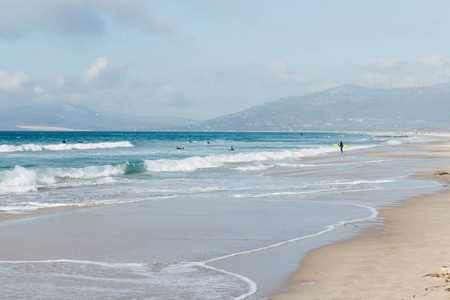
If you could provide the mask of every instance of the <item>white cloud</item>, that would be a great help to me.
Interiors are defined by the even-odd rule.
[[[235,8],[237,5],[238,4],[236,0],[193,0],[193,4],[194,3],[199,6],[203,7],[212,8],[222,9],[223,8]]]
[[[59,73],[61,74],[57,74],[54,78],[54,84],[58,87],[64,87],[62,86],[66,85],[67,80],[67,76],[65,74]]]
[[[21,88],[23,84],[30,81],[30,80],[29,76],[24,73],[23,71],[15,72],[4,71],[0,71],[0,89],[7,90],[16,90]]]
[[[365,81],[370,84],[386,84],[388,83],[390,79],[390,75],[376,72],[367,72],[362,76]]]
[[[367,60],[359,64],[363,67],[370,69],[379,70],[383,70],[396,69],[404,67],[407,63],[405,60],[396,58],[398,59],[383,59]]]
[[[43,90],[41,86],[38,85],[34,87],[34,92],[37,94],[42,94]]]
[[[450,81],[450,59],[441,55],[432,55],[434,56],[424,57],[408,60],[401,59],[397,58],[393,59],[387,59],[367,60],[359,64],[361,68],[361,75],[360,84],[375,87],[385,88],[388,87],[407,87],[440,84]]]
[[[105,57],[100,57],[95,60],[95,62],[86,70],[83,78],[85,82],[91,85],[103,86],[110,86],[119,82],[121,78],[121,72],[125,67],[123,63],[112,62],[108,61]]]
[[[103,57],[100,57],[96,59],[96,60],[89,68],[85,73],[84,77],[85,81],[90,82],[99,79],[102,72],[103,72],[108,68],[108,64],[109,64],[107,59]]]
[[[450,69],[448,68],[443,68],[435,71],[433,75],[429,78],[436,84],[441,84],[448,83],[450,80]]]
[[[180,93],[176,87],[170,84],[166,83],[165,83],[159,87],[156,92],[154,96],[154,99],[160,103],[161,105],[168,106],[185,107],[192,106],[192,104],[190,100],[186,97]]]
[[[282,82],[291,83],[305,83],[309,80],[307,78],[295,75],[293,75],[284,61],[276,61],[278,62],[273,62],[269,64],[268,69],[271,75],[275,77],[278,81]]]
[[[175,26],[175,22],[162,16],[156,16],[149,13],[144,2],[136,0],[94,0],[90,1],[68,0],[44,0],[40,1],[30,0],[2,0],[0,3],[0,36],[7,37],[20,37],[34,31],[50,30],[65,33],[74,34],[90,35],[102,33],[109,27],[108,24],[115,24],[136,26],[153,31],[163,32],[172,30]]]
[[[441,69],[449,66],[450,62],[450,59],[447,58],[441,55],[435,55],[433,56],[419,59],[419,63],[423,65],[424,66],[435,69]]]

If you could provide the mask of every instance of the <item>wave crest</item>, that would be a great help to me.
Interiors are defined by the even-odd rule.
[[[125,147],[134,147],[132,143],[128,141],[121,141],[117,142],[111,142],[89,143],[76,143],[68,144],[70,143],[50,144],[41,145],[39,144],[33,144],[11,145],[6,144],[0,145],[0,152],[12,152],[35,151],[57,151],[78,149],[79,150],[104,149],[112,148]]]
[[[79,168],[26,168],[22,166],[17,166],[13,169],[0,171],[0,193],[22,193],[36,191],[40,188],[49,187],[60,187],[82,185],[87,180],[91,180],[90,184],[110,182],[103,179],[125,174],[127,164],[121,164],[117,165],[90,166]],[[96,179],[95,183],[91,181]]]
[[[328,153],[336,152],[336,147],[319,147],[317,148],[310,148],[294,150],[288,150],[276,152],[269,151],[248,153],[235,153],[228,155],[213,155],[202,157],[196,156],[178,160],[169,159],[151,160],[145,160],[144,164],[147,171],[158,172],[184,172],[195,171],[201,169],[219,168],[227,164],[238,164],[249,163],[254,165],[250,166],[237,166],[238,170],[254,170],[256,165],[258,169],[270,168],[270,166],[263,166],[259,163],[270,161],[281,161],[287,159],[292,159],[320,155]],[[357,150],[372,147],[372,145],[368,146],[358,146],[352,147],[353,150]]]

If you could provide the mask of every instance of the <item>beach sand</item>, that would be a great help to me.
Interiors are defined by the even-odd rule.
[[[418,298],[435,299],[450,299],[450,239],[448,235],[450,231],[449,213],[450,209],[450,191],[447,190],[440,194],[427,195],[404,201],[399,207],[380,210],[379,217],[383,224],[371,227],[358,237],[310,251],[302,261],[300,269],[291,276],[286,292],[270,297],[277,300],[294,299],[414,299]],[[427,158],[449,158],[448,143],[419,147],[429,152],[413,154]],[[416,175],[442,182],[445,187],[450,180],[450,165],[438,165],[439,171],[426,171]],[[387,154],[373,153],[372,156],[401,157],[401,154]]]

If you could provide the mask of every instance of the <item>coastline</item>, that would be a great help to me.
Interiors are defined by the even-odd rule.
[[[129,222],[136,223],[139,216],[147,215],[154,219],[158,214],[153,213],[155,203],[150,199],[131,203],[116,205],[104,205],[100,202],[93,205],[89,204],[81,206],[66,206],[55,208],[45,208],[26,214],[12,214],[8,216],[8,220],[0,218],[0,225],[20,225],[17,230],[9,235],[4,235],[7,241],[0,251],[4,259],[29,261],[31,257],[38,260],[55,258],[65,259],[69,256],[74,259],[105,262],[118,260],[122,263],[130,262],[129,257],[126,253],[132,251],[132,256],[140,259],[150,254],[146,253],[151,245],[149,237],[143,236],[130,237],[130,232],[137,232],[143,228],[153,228],[161,222],[151,223],[150,218],[146,217],[139,219],[140,225],[133,228]],[[249,255],[239,255],[233,263],[233,257],[222,260],[241,268],[241,262],[255,261],[257,265],[267,265],[265,272],[273,273],[273,265],[279,264],[279,256],[289,256],[290,261],[277,268],[283,268],[290,262],[290,268],[276,285],[265,278],[258,282],[258,291],[266,285],[272,285],[269,295],[282,289],[288,278],[297,268],[299,260],[298,252],[295,248],[296,241],[280,247],[270,246],[268,250],[253,252]],[[324,245],[333,244],[358,235],[373,222],[368,220],[355,226],[351,224],[337,227],[332,234],[323,234],[320,239],[328,240],[324,243],[316,242],[320,238],[308,239],[303,242],[311,244],[305,253]],[[323,166],[327,165],[332,166],[337,157],[342,164],[349,160],[357,159],[358,155],[347,153],[339,154],[301,158],[302,162],[319,160]],[[307,169],[301,172],[295,171],[290,174],[273,174],[267,173],[262,175],[269,176],[307,177],[311,169]],[[343,170],[332,167],[326,167],[319,171],[320,176],[327,177]],[[141,246],[130,249],[118,242],[125,238],[133,241]],[[105,245],[113,245],[119,251],[112,256],[104,255]],[[116,222],[110,222],[112,215],[128,221],[121,226]],[[240,275],[244,273],[244,278],[255,278],[242,272],[232,272],[228,274]],[[178,221],[181,216],[189,217],[182,209],[182,214],[175,214]],[[209,260],[197,266],[203,267],[210,264],[213,260]],[[428,160],[420,158],[412,161],[422,163]],[[258,294],[249,299],[263,299]],[[348,168],[347,173],[353,173],[356,169]],[[363,163],[360,167],[363,171],[368,167]],[[68,221],[72,222],[66,229],[62,230]],[[95,229],[100,227],[103,231],[95,233]],[[79,234],[80,226],[90,228],[84,229]],[[102,229],[106,220],[110,225]],[[83,240],[82,244],[76,243],[76,239]],[[248,270],[253,268],[248,265],[244,266]],[[61,247],[71,243],[72,247]],[[100,239],[106,240],[97,245]],[[293,249],[282,252],[288,247]],[[164,214],[165,220],[170,214]],[[13,219],[25,219],[17,222]],[[18,251],[9,251],[13,249],[21,249]],[[369,159],[370,163],[377,161]],[[217,268],[221,270],[228,270],[225,268]],[[395,159],[396,164],[401,160]],[[62,242],[55,242],[56,238]],[[41,230],[34,229],[40,226]],[[414,157],[421,155],[415,153]],[[193,212],[198,216],[198,211]],[[18,237],[23,241],[17,241]],[[161,237],[155,237],[159,241]],[[269,254],[273,250],[274,254]],[[171,210],[167,212],[172,214]]]
[[[303,299],[410,299],[415,298],[450,299],[450,259],[446,253],[450,246],[450,241],[447,237],[450,227],[448,220],[448,212],[450,208],[450,190],[445,190],[441,193],[426,195],[402,201],[398,207],[380,209],[378,219],[382,223],[370,227],[356,237],[310,251],[302,261],[300,268],[290,277],[286,292],[271,296],[273,300]],[[450,179],[450,165],[427,165],[440,170],[424,171],[412,176],[438,181],[447,186]],[[429,151],[412,155],[426,158],[449,158],[448,143],[440,143],[432,145],[420,146],[418,148]],[[392,157],[405,157],[400,154],[370,153],[365,156]]]

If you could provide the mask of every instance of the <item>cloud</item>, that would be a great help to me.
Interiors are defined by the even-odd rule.
[[[295,75],[293,75],[289,69],[284,61],[276,61],[278,62],[273,62],[269,64],[268,69],[271,75],[276,78],[277,81],[288,83],[299,83],[299,84],[308,82],[307,78]]]
[[[175,86],[165,83],[158,88],[153,98],[160,104],[165,106],[178,107],[188,107],[192,106],[192,102],[185,96],[181,94]]]
[[[358,82],[363,85],[385,88],[388,87],[401,87],[426,86],[445,83],[450,80],[450,59],[442,55],[433,55],[428,57],[420,57],[415,59],[407,60],[398,58],[392,59],[385,59],[367,60],[358,64],[360,68],[360,78]]]
[[[235,8],[238,4],[236,0],[191,0],[194,4],[200,6],[200,7],[213,8],[221,9],[224,8]]]
[[[401,78],[396,82],[395,82],[394,86],[405,88],[421,86],[423,82],[423,80],[419,77],[415,75],[406,75]],[[432,79],[431,84],[436,84],[436,81],[435,83]],[[425,84],[428,85],[430,84]]]
[[[73,33],[77,32],[87,34],[97,33],[102,31],[105,25],[102,17],[98,10],[95,10],[95,6],[85,1],[77,1],[71,0],[67,1],[47,0],[40,1],[26,0],[5,0],[0,3],[0,30],[4,37],[6,32],[9,36],[18,35],[25,35],[36,29],[41,30],[53,30],[65,33],[71,32]]]
[[[19,38],[36,31],[53,31],[65,34],[96,35],[103,33],[108,27],[108,24],[115,24],[141,27],[150,31],[164,32],[170,31],[175,27],[176,23],[170,19],[162,16],[157,16],[149,13],[143,2],[135,0],[94,0],[90,1],[80,0],[43,0],[39,1],[31,0],[4,0],[0,2],[0,37],[9,38]]]
[[[406,60],[397,58],[393,59],[385,59],[367,60],[359,64],[362,67],[374,71],[386,71],[384,72],[393,71],[400,71],[413,70],[418,67],[424,67],[432,69],[439,69],[446,68],[450,66],[450,59],[444,56],[440,55],[432,55],[434,56],[418,58],[413,60]]]
[[[41,86],[38,85],[34,87],[34,92],[37,94],[42,94],[43,90]]]
[[[97,0],[96,2],[103,11],[103,13],[106,17],[115,23],[132,25],[140,27],[156,32],[171,32],[178,26],[177,21],[168,17],[161,15],[148,13],[148,9],[141,3],[146,3],[133,0],[120,0],[116,1],[104,0]]]
[[[17,90],[21,88],[23,84],[29,82],[30,80],[29,76],[24,73],[23,71],[15,72],[4,71],[0,71],[0,89],[5,90],[14,91],[12,90]]]
[[[365,68],[373,70],[385,70],[383,71],[403,68],[407,63],[405,60],[401,59],[377,59],[375,60],[367,60],[361,63],[360,65]]]
[[[160,93],[158,98],[152,102],[148,101],[149,97],[155,94],[159,86],[154,86],[145,82],[139,85],[140,81],[127,75],[125,65],[121,62],[110,61],[105,56],[99,56],[89,66],[87,63],[85,71],[77,74],[59,73],[50,78],[37,80],[29,76],[23,71],[0,71],[0,107],[15,107],[33,104],[37,105],[63,103],[82,105],[93,107],[113,108],[119,111],[130,111],[134,103],[140,101],[139,99],[147,99],[145,108],[159,101],[168,107],[178,105],[185,107],[190,105],[190,101],[174,88],[159,89]]]
[[[390,75],[376,72],[367,72],[362,76],[365,81],[371,84],[386,84],[388,83],[390,79]]]
[[[0,107],[4,108],[9,107],[19,106],[33,101],[33,99],[36,94],[33,90],[34,86],[34,81],[23,71],[16,71],[14,72],[10,71],[0,70]]]
[[[110,86],[118,84],[121,79],[122,75],[122,71],[125,67],[123,63],[110,62],[104,57],[98,57],[95,61],[85,72],[83,79],[87,84],[97,86],[103,87]]]
[[[108,68],[108,64],[109,64],[107,59],[103,57],[100,57],[96,59],[96,60],[89,68],[85,73],[84,77],[85,81],[89,82],[94,81],[99,79],[102,72],[103,72]]]
[[[436,69],[440,69],[448,67],[450,64],[450,59],[447,58],[441,55],[435,55],[433,56],[419,59],[419,63],[426,67]]]
[[[312,84],[307,87],[307,91],[310,93],[312,93],[325,90],[328,89],[340,86],[342,83],[333,82],[329,81],[325,81],[323,82],[319,82]]]
[[[55,75],[54,80],[55,81],[53,81],[56,86],[57,87],[61,87],[65,86],[68,80],[68,76],[65,74],[62,73]]]

